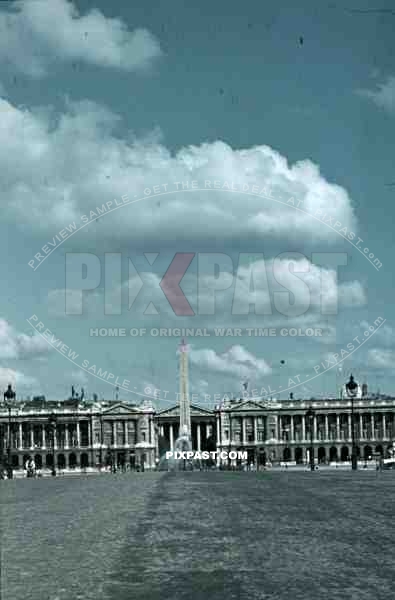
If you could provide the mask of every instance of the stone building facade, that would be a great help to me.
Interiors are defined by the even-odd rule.
[[[352,447],[352,413],[354,418],[354,436],[357,454],[360,460],[369,460],[375,453],[387,458],[392,453],[395,430],[394,426],[395,398],[385,397],[355,399],[352,408],[351,399],[271,402],[250,400],[227,402],[216,408],[217,434],[217,445],[219,449],[243,449],[248,451],[249,461],[258,464],[285,462],[305,463],[309,461],[310,448],[313,448],[315,463],[347,462],[351,459]],[[306,415],[310,408],[313,412],[311,419]]]
[[[309,462],[310,449],[312,445],[316,463],[347,462],[351,460],[352,446],[352,405],[349,399],[334,400],[286,401],[281,402],[251,399],[244,400],[227,400],[213,410],[206,410],[193,405],[191,411],[192,433],[192,445],[194,449],[204,449],[202,439],[206,440],[208,436],[201,437],[203,431],[207,431],[207,427],[211,428],[210,449],[225,450],[247,450],[249,464],[262,465],[270,463],[290,462],[301,464]],[[387,458],[391,454],[395,437],[395,398],[382,397],[354,399],[354,431],[357,454],[360,460],[368,460],[377,453]],[[163,438],[160,445],[161,453],[168,449],[173,449],[178,429],[178,408],[175,406],[158,413],[154,417]],[[306,413],[310,408],[314,412],[311,422]]]
[[[112,465],[153,468],[155,464],[156,448],[153,417],[154,409],[150,402],[146,402],[139,406],[118,402],[101,402],[91,403],[75,401],[56,402],[44,401],[18,402],[8,406],[4,404],[0,407],[0,436],[3,465],[9,454],[13,469],[23,469],[29,459],[33,459],[37,469],[52,469],[55,459],[55,469],[60,470],[96,468]]]
[[[56,470],[93,469],[108,465],[154,468],[166,451],[173,448],[179,433],[179,406],[157,411],[149,400],[138,406],[118,401],[92,403],[70,400],[63,402],[14,402],[10,409],[4,404],[0,406],[0,439],[1,463],[6,462],[9,453],[13,469],[22,469],[31,457],[38,468],[51,469],[54,461]],[[254,399],[228,400],[212,409],[191,405],[192,444],[193,450],[243,450],[248,452],[248,461],[258,465],[283,462],[308,463],[311,443],[316,463],[349,462],[352,449],[352,407],[350,399],[297,401],[293,400],[279,402]],[[354,399],[354,434],[359,460],[369,460],[373,455],[391,456],[395,436],[395,398],[382,396]],[[310,420],[306,414],[310,408],[314,412]],[[50,424],[55,417],[55,428]]]

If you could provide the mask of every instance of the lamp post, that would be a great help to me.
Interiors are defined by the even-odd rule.
[[[306,414],[306,416],[308,419],[309,424],[310,442],[310,471],[314,471],[314,450],[313,441],[314,441],[313,434],[314,436],[313,425],[314,421],[315,411],[310,407]]]
[[[49,418],[48,421],[51,428],[52,434],[52,458],[53,460],[51,476],[56,476],[55,457],[55,447],[56,431],[57,419],[56,414],[52,413]]]
[[[11,417],[12,401],[16,399],[16,393],[12,389],[12,387],[10,383],[4,395],[4,402],[8,410],[8,425],[7,448],[7,475],[8,479],[13,479],[13,470],[11,462]]]

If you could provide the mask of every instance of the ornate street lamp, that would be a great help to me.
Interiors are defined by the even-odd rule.
[[[13,403],[12,401],[15,401],[16,397],[16,392],[12,390],[11,384],[9,384],[7,389],[4,393],[4,403],[8,410],[8,428],[7,451],[7,475],[8,479],[13,479],[13,470],[11,462],[11,411]]]
[[[355,434],[355,430],[354,407],[354,399],[357,395],[358,391],[358,384],[354,380],[353,376],[350,374],[350,379],[346,386],[346,390],[347,394],[351,399],[351,423],[352,445],[352,454],[351,458],[352,470],[357,470],[358,465],[357,460],[357,456]]]
[[[307,420],[308,418],[310,437],[310,471],[314,471],[315,468],[314,463],[314,451],[313,440],[314,440],[313,436],[314,434],[313,427],[315,412],[311,406],[306,413]]]
[[[52,456],[53,460],[51,476],[56,476],[55,457],[55,442],[56,434],[57,418],[55,414],[56,413],[52,413],[49,418],[48,420],[52,433]]]

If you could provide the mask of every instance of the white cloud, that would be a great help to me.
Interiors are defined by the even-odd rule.
[[[257,327],[293,327],[322,329],[322,334],[308,339],[325,344],[336,342],[336,316],[344,308],[366,305],[366,292],[359,281],[338,282],[336,271],[312,264],[306,258],[296,259],[282,259],[274,271],[274,259],[255,261],[248,266],[239,268],[231,286],[223,290],[217,290],[212,277],[187,271],[180,285],[195,315],[190,317],[177,315],[159,285],[163,274],[140,272],[113,289],[108,295],[113,309],[117,308],[117,301],[120,297],[122,314],[139,319],[133,326],[148,327],[206,327],[214,334],[214,328]],[[107,327],[108,318],[104,313],[104,291],[98,289],[84,293],[83,311],[85,316],[95,316],[95,327]],[[58,290],[50,291],[48,300],[50,316],[65,316],[65,294],[77,307],[79,293],[75,290]],[[292,309],[299,308],[298,312],[288,314],[287,305],[280,310],[273,300],[273,292],[284,291],[289,301],[294,303]],[[205,315],[202,309],[209,306],[212,293],[215,297],[214,312]],[[294,284],[296,276],[306,283],[307,289],[295,289]],[[251,272],[254,273],[254,284],[250,292]],[[154,306],[157,312],[147,311],[147,306]],[[276,281],[274,274],[278,277],[280,272],[282,285]],[[261,306],[266,310],[263,314],[258,313]],[[267,273],[267,286],[262,276]],[[242,299],[243,305],[237,304],[237,299]],[[287,286],[288,293],[281,285]],[[245,313],[252,308],[253,312]],[[294,268],[295,275],[290,272]]]
[[[224,353],[218,354],[213,350],[208,349],[194,350],[190,351],[190,359],[193,364],[204,370],[240,377],[248,377],[252,375],[259,376],[265,376],[271,373],[271,369],[264,359],[258,359],[246,350],[243,346],[235,345]]]
[[[368,364],[370,368],[389,369],[394,369],[395,365],[395,352],[387,349],[379,349],[370,349],[368,353]]]
[[[332,315],[336,312],[338,305],[346,307],[366,304],[366,295],[360,282],[354,281],[343,283],[338,283],[336,270],[324,268],[312,263],[305,257],[287,258],[256,261],[249,266],[240,268],[238,272],[240,280],[240,297],[252,297],[254,302],[259,302],[267,296],[267,290],[277,291],[292,290],[294,297],[294,308],[298,309],[304,306],[312,307],[324,310],[326,315],[330,309]],[[261,288],[253,293],[249,292],[251,277],[251,269],[256,276],[258,281],[262,281],[261,275],[267,274],[268,288],[261,284]],[[296,278],[301,280],[308,286],[295,288]],[[290,312],[288,316],[293,316]]]
[[[238,151],[219,141],[181,149],[175,156],[158,141],[148,139],[131,141],[128,132],[123,138],[114,134],[120,119],[108,110],[92,102],[68,102],[67,111],[55,121],[42,111],[33,113],[16,107],[0,99],[1,123],[0,169],[4,212],[9,219],[47,232],[49,240],[72,221],[82,226],[81,216],[108,202],[126,195],[131,199],[144,197],[145,188],[167,183],[173,191],[175,181],[199,181],[202,186],[206,180],[234,183],[240,189],[243,184],[270,187],[274,198],[287,199],[292,196],[303,201],[301,208],[312,214],[319,210],[355,232],[354,212],[347,191],[326,181],[316,165],[307,160],[291,165],[277,152],[266,145]],[[150,242],[156,247],[158,237],[164,242],[176,239],[180,242],[209,239],[277,239],[322,240],[339,241],[339,235],[333,230],[304,213],[269,199],[213,189],[196,192],[177,192],[158,198],[148,198],[113,211],[85,228],[84,235],[90,239],[115,240],[130,240],[131,230],[135,241],[143,241],[148,252]],[[72,240],[82,240],[82,234],[76,234]]]
[[[390,113],[395,113],[395,76],[389,76],[386,81],[376,86],[378,88],[375,90],[358,90],[357,93],[370,99],[379,107],[385,110]]]
[[[0,56],[2,61],[9,62],[20,71],[32,77],[41,77],[46,74],[51,64],[57,61],[80,61],[91,64],[131,71],[149,66],[151,62],[161,55],[160,43],[147,29],[137,29],[130,31],[122,20],[115,18],[107,18],[96,8],[81,17],[74,3],[63,0],[20,0],[13,3],[10,11],[0,11]]]
[[[207,302],[212,296],[213,289],[215,297],[216,318],[227,313],[235,322],[244,314],[245,304],[238,304],[238,300],[255,305],[258,318],[260,314],[265,315],[265,320],[271,315],[280,315],[273,300],[273,293],[287,290],[293,292],[295,307],[308,307],[300,316],[306,319],[308,310],[318,311],[323,310],[325,314],[336,314],[337,307],[352,307],[365,305],[367,300],[365,290],[359,281],[355,280],[348,282],[339,283],[335,269],[327,269],[311,263],[307,258],[283,258],[277,264],[275,259],[257,260],[244,267],[237,268],[235,279],[229,278],[230,284],[226,289],[217,289],[216,283],[217,275],[195,274],[187,271],[180,284],[183,291],[196,314],[201,307],[207,307]],[[138,306],[143,310],[152,301],[160,314],[175,315],[173,310],[159,285],[163,276],[152,273],[140,272],[122,284],[122,289],[130,294],[133,310]],[[179,274],[174,272],[174,276],[168,276],[169,287],[177,289]],[[305,282],[306,286],[295,288],[296,277]],[[287,313],[286,317],[295,320],[295,315]],[[278,324],[284,323],[284,319],[279,319]],[[260,308],[264,313],[259,313]],[[201,317],[205,316],[202,311]]]
[[[18,333],[5,319],[0,319],[0,359],[7,359],[11,360],[18,359],[24,359],[35,358],[42,354],[47,353],[50,348],[49,344],[40,335],[36,334],[31,336],[23,333]]]

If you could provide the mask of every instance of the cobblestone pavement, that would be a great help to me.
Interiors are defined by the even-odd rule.
[[[91,600],[223,600],[227,599],[258,600],[388,600],[394,595],[395,563],[393,558],[395,477],[393,472],[320,472],[235,473],[219,472],[153,473],[1,482],[2,556],[2,600]]]

